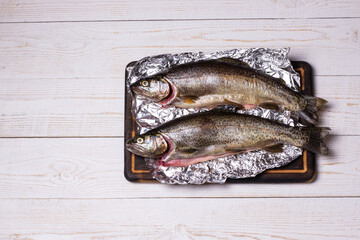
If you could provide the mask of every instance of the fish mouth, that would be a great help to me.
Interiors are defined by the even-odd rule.
[[[129,139],[127,143],[125,145],[126,149],[130,152],[134,154],[139,156],[146,157],[146,156],[141,149],[133,145],[131,142],[132,139]]]
[[[134,85],[130,85],[130,88],[133,94],[133,95],[137,95],[141,96],[142,95],[142,91],[140,87],[140,86],[133,84]]]
[[[165,79],[168,83],[170,87],[170,94],[161,101],[160,104],[164,107],[170,104],[174,101],[176,97],[178,92],[176,87],[172,82],[167,79]]]
[[[128,139],[125,145],[126,149],[131,152],[133,152],[133,147],[131,141],[132,141],[132,137],[131,139]]]

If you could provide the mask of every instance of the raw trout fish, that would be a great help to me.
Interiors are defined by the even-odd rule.
[[[133,92],[138,95],[159,103],[164,107],[174,106],[180,108],[204,108],[211,109],[219,105],[225,105],[225,104],[238,106],[242,109],[249,109],[259,107],[281,111],[288,110],[293,112],[311,123],[315,124],[318,118],[317,112],[327,101],[323,99],[310,96],[306,96],[294,91],[285,85],[282,80],[260,73],[237,60],[221,59],[217,60],[202,61],[175,66],[165,73],[162,73],[145,78],[138,81],[131,86]]]
[[[137,136],[127,141],[126,146],[129,151],[139,156],[159,159],[162,166],[185,166],[221,157],[262,149],[272,152],[282,152],[283,144],[290,144],[314,152],[322,154],[328,154],[328,149],[325,145],[324,140],[331,128],[313,127],[293,127],[268,120],[259,117],[226,112],[226,113],[211,111],[209,112],[201,113],[190,115],[173,120],[143,134]]]

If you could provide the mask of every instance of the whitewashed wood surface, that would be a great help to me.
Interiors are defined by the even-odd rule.
[[[0,239],[227,239],[360,239],[360,92],[360,70],[358,66],[360,57],[360,0],[325,0],[187,1],[100,1],[92,0],[34,1],[0,0]],[[328,156],[318,156],[318,175],[315,183],[297,184],[238,184],[191,186],[170,186],[153,183],[128,183],[123,174],[124,68],[127,63],[148,55],[189,51],[214,51],[242,47],[291,47],[290,58],[309,62],[313,66],[315,95],[328,99],[330,105],[321,115],[320,125],[332,127],[333,131],[328,143],[332,153]]]

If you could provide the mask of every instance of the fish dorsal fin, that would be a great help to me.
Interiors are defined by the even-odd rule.
[[[277,144],[269,146],[263,148],[263,150],[265,150],[272,153],[278,153],[283,152],[283,150],[284,144],[280,143],[281,144]]]
[[[236,59],[228,57],[225,57],[217,59],[217,61],[228,63],[236,65],[238,65],[246,67],[251,67],[248,64],[238,59]]]

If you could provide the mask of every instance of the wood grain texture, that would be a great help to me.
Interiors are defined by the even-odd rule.
[[[359,110],[360,68],[356,67],[360,54],[359,34],[360,22],[360,0],[316,0],[192,1],[188,0],[176,1],[122,1],[73,0],[53,1],[35,0],[31,1],[5,0],[0,2],[0,239],[28,240],[43,239],[211,239],[360,239],[360,160],[360,139]],[[334,135],[327,140],[332,154],[318,157],[318,176],[314,184],[235,184],[192,186],[172,186],[155,183],[134,184],[126,181],[123,174],[123,145],[124,93],[124,68],[128,62],[150,55],[191,51],[213,51],[243,47],[285,47],[292,47],[290,59],[310,62],[314,71],[315,95],[329,99],[329,107],[322,113],[320,125],[332,127]]]
[[[358,1],[336,0],[324,0],[320,1],[314,0],[265,0],[243,1],[230,0],[224,1],[207,1],[203,0],[197,1],[186,0],[178,1],[167,1],[163,0],[147,1],[100,1],[92,0],[88,1],[72,0],[53,1],[37,0],[32,1],[4,0],[0,5],[0,21],[5,22],[57,21],[83,21],[116,20],[145,20],[168,19],[214,19],[249,18],[310,18],[333,17],[360,17],[360,6]]]
[[[349,77],[345,76],[316,76],[314,79],[314,95],[326,99],[328,103],[325,109],[320,114],[319,126],[327,126],[331,128],[334,135],[360,135],[360,123],[357,121],[360,117],[360,93],[354,89],[360,89],[360,76]]]
[[[124,79],[115,79],[107,78],[105,79],[4,79],[0,80],[2,86],[0,89],[0,114],[0,136],[4,137],[23,136],[123,136],[124,110]]]
[[[249,20],[215,21],[162,21],[138,22],[95,22],[4,24],[0,24],[0,47],[2,54],[0,61],[0,79],[11,78],[116,78],[123,77],[125,65],[132,61],[150,55],[168,53],[177,53],[189,51],[204,51],[208,52],[243,47],[292,47],[290,58],[294,61],[298,60],[309,62],[314,68],[315,75],[360,75],[360,68],[354,68],[353,63],[360,58],[359,35],[360,19],[318,19],[314,20],[302,19],[264,20],[253,21]]]
[[[115,199],[99,200],[0,200],[0,239],[77,239],[142,239],[181,240],[200,239],[204,240],[227,239],[268,239],[279,240],[330,239],[359,239],[360,235],[360,203],[359,199],[295,199],[283,199],[129,199],[119,200]]]
[[[163,198],[188,197],[300,197],[343,196],[360,196],[360,191],[358,187],[360,183],[360,162],[358,158],[360,151],[357,147],[360,143],[360,136],[333,136],[327,141],[332,153],[328,156],[318,156],[318,177],[314,183],[292,184],[230,184],[220,185],[216,184],[199,186],[171,186],[158,183],[130,183],[124,178],[123,151],[123,138],[56,138],[24,139],[18,138],[0,139],[0,158],[3,162],[0,166],[0,198],[133,198],[156,197]]]
[[[89,78],[85,79],[2,79],[0,90],[0,137],[45,137],[64,136],[68,137],[75,136],[124,136],[124,78],[100,78],[96,79]],[[331,127],[333,135],[360,135],[359,113],[360,103],[360,76],[316,76],[314,80],[315,95],[329,100],[328,108],[320,113],[320,125]]]

